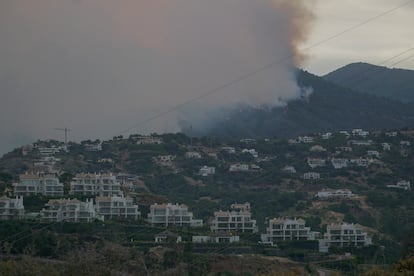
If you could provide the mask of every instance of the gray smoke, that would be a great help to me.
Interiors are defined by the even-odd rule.
[[[0,5],[0,88],[2,99],[0,103],[0,153],[31,139],[47,138],[63,139],[63,133],[53,131],[55,127],[70,127],[73,131],[69,134],[72,140],[91,138],[109,138],[135,125],[131,132],[174,131],[178,128],[177,122],[188,115],[188,110],[195,113],[200,109],[199,117],[208,118],[209,108],[221,108],[241,103],[248,104],[256,107],[276,105],[299,96],[300,92],[295,82],[294,67],[301,60],[297,46],[305,40],[312,15],[301,0],[120,0],[1,0]],[[138,123],[163,112],[274,61],[285,57],[290,57],[277,65],[195,102],[193,107],[187,106],[185,111],[180,110],[144,124]]]

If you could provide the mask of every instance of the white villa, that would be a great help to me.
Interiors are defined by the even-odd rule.
[[[410,181],[404,180],[400,180],[402,181],[398,181],[395,185],[387,185],[387,188],[393,188],[402,189],[407,191],[411,190],[411,188]]]
[[[215,173],[215,167],[202,166],[204,167],[200,168],[199,173],[202,176],[206,177],[210,175],[214,175]]]
[[[266,233],[261,235],[261,239],[263,243],[269,243],[273,244],[278,242],[276,241],[297,240],[314,240],[316,233],[311,231],[310,227],[305,227],[305,220],[301,219],[293,218],[273,218],[268,221],[268,226],[266,229]]]
[[[317,180],[321,178],[320,175],[320,173],[314,172],[306,172],[308,173],[304,173],[303,178],[305,180]]]
[[[97,196],[95,195],[104,196],[121,195],[122,193],[120,187],[121,187],[120,183],[116,180],[116,176],[111,174],[97,174],[81,173],[76,175],[73,179],[70,185],[70,194],[84,195],[89,196]]]
[[[323,199],[340,198],[351,198],[357,196],[351,192],[353,191],[351,191],[347,189],[323,189],[323,190],[318,192],[315,196],[317,198],[323,200]]]
[[[150,206],[150,212],[148,215],[148,222],[153,226],[166,227],[170,226],[191,227],[201,227],[203,224],[202,220],[196,219],[193,218],[193,213],[188,210],[188,206],[183,204],[173,204],[169,203],[165,204],[158,204],[156,203]]]
[[[214,217],[211,223],[211,231],[216,232],[241,231],[239,232],[252,232],[254,233],[258,231],[256,224],[256,220],[252,220],[252,215],[249,202],[242,204],[232,204],[229,211],[218,211],[214,212]]]
[[[137,220],[141,214],[138,210],[138,205],[133,205],[133,199],[129,197],[119,196],[109,196],[105,197],[99,196],[95,198],[95,208],[97,213],[102,216],[106,219],[118,219],[120,218]]]
[[[315,158],[307,158],[307,163],[312,169],[318,167],[322,167],[326,165],[326,161],[325,159]]]
[[[15,198],[1,197],[0,198],[0,220],[7,220],[22,219],[24,215],[25,209],[24,211],[23,197],[21,196],[16,196]]]
[[[28,173],[20,175],[20,183],[13,183],[14,189],[14,194],[20,196],[25,196],[38,195],[49,196],[54,197],[63,196],[63,184],[59,182],[57,175],[53,173],[47,173],[40,172],[36,173]]]
[[[331,161],[331,163],[334,168],[335,169],[339,169],[347,167],[348,165],[349,160],[344,158],[332,158]]]
[[[357,247],[361,247],[373,244],[371,239],[366,232],[364,232],[360,226],[353,224],[341,223],[343,224],[331,224],[327,226],[327,233],[324,234],[324,238],[319,241],[319,252],[328,252],[331,246],[340,247],[346,247],[350,246]]]
[[[103,219],[98,217],[96,213],[94,208],[92,199],[83,202],[76,199],[58,199],[56,200],[50,200],[41,211],[40,214],[42,220],[50,222],[63,222],[61,221],[70,222],[78,222],[82,221],[86,222],[90,222],[96,219]]]

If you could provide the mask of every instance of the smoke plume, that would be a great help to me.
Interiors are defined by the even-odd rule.
[[[10,149],[15,136],[38,138],[62,138],[62,133],[55,133],[54,127],[68,127],[72,129],[70,139],[107,138],[118,134],[123,130],[136,125],[132,132],[167,131],[177,130],[179,121],[200,110],[199,117],[208,118],[209,110],[226,107],[242,103],[257,107],[276,105],[299,96],[300,92],[295,81],[294,66],[299,65],[303,58],[297,48],[306,38],[312,15],[304,0],[121,0],[1,0],[0,5],[0,87],[2,98],[0,105],[0,124],[2,128],[0,136],[0,153]],[[252,72],[275,60],[283,61],[188,105],[184,108],[144,124],[138,123],[145,120]]]

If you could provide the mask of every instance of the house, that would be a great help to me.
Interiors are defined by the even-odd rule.
[[[254,233],[258,231],[256,224],[256,220],[252,220],[252,215],[249,203],[240,204],[232,204],[229,211],[218,211],[214,212],[214,217],[211,223],[211,231],[216,232],[240,231],[241,232],[250,232]]]
[[[254,149],[244,149],[243,148],[242,153],[247,153],[251,155],[255,158],[258,158],[258,152]]]
[[[215,167],[202,166],[204,167],[200,168],[199,173],[202,176],[206,177],[210,175],[214,175],[215,173]]]
[[[383,143],[381,144],[382,146],[383,151],[390,151],[391,149],[391,145],[388,143]]]
[[[25,209],[24,211],[23,197],[21,196],[17,196],[14,198],[10,198],[3,196],[4,197],[0,197],[0,219],[1,221],[6,220],[13,220],[22,219],[24,215]]]
[[[352,131],[352,135],[355,136],[366,137],[370,134],[369,133],[368,131],[365,131],[361,129],[353,129]]]
[[[229,232],[215,232],[217,233],[213,233],[208,236],[193,236],[192,238],[192,242],[195,243],[227,243],[225,244],[232,243],[236,243],[240,241],[240,237]]]
[[[323,239],[319,240],[319,252],[328,252],[330,247],[357,247],[361,247],[371,245],[372,241],[366,232],[364,232],[360,226],[353,224],[341,223],[343,224],[331,224],[327,226],[327,233],[325,234]]]
[[[360,167],[368,167],[368,166],[370,162],[368,159],[360,158],[353,158],[355,159],[350,159],[349,162],[350,163]]]
[[[264,243],[269,243],[274,244],[279,241],[294,240],[314,240],[316,233],[311,231],[310,227],[305,227],[305,220],[301,219],[293,218],[274,218],[269,220],[268,221],[266,231],[266,233],[261,235],[261,241]]]
[[[309,150],[309,151],[314,152],[325,152],[326,150],[325,148],[319,145],[316,145],[312,146]]]
[[[246,172],[250,170],[250,166],[247,164],[234,164],[230,165],[229,171],[232,172]]]
[[[51,156],[56,154],[60,152],[60,148],[58,147],[52,146],[54,147],[38,147],[37,149],[40,155],[43,156]]]
[[[322,167],[326,165],[326,161],[325,159],[315,158],[307,158],[307,163],[311,168]]]
[[[378,151],[374,150],[368,150],[367,152],[367,156],[372,157],[380,158],[379,157],[380,155]]]
[[[235,154],[236,152],[235,148],[234,147],[224,146],[226,147],[221,147],[221,150],[229,154]]]
[[[410,141],[400,141],[400,146],[403,147],[409,147],[411,145]]]
[[[407,191],[411,190],[410,181],[404,180],[400,180],[402,181],[398,181],[397,184],[393,185],[387,185],[387,188],[393,188],[402,189]]]
[[[144,136],[136,136],[136,138],[134,137],[137,141],[136,140],[136,144],[141,145],[158,145],[163,144],[163,141],[161,137],[151,136],[153,135],[148,136],[142,135]]]
[[[387,132],[384,134],[388,137],[394,137],[398,136],[398,132],[397,131],[393,131],[391,132]]]
[[[84,144],[84,147],[85,151],[94,152],[102,151],[102,143],[100,142],[96,143],[86,144]]]
[[[59,199],[49,200],[45,207],[41,210],[40,215],[42,220],[50,222],[82,222],[89,222],[93,221],[97,219],[103,220],[103,218],[99,217],[96,213],[94,208],[92,199],[88,200],[85,202],[75,199],[71,199]]]
[[[121,195],[122,193],[120,187],[121,187],[120,183],[116,180],[116,176],[111,174],[99,174],[81,173],[75,175],[71,182],[70,187],[70,194],[76,195],[95,196],[106,196]]]
[[[327,140],[331,138],[333,134],[330,132],[325,132],[327,133],[323,133],[322,132],[321,137],[323,140]]]
[[[282,171],[285,172],[293,174],[297,172],[296,171],[295,167],[291,166],[284,166],[286,167],[282,168]]]
[[[63,184],[59,182],[59,179],[55,173],[42,172],[32,173],[27,173],[27,172],[19,176],[20,182],[13,184],[14,188],[14,194],[17,195],[22,196],[41,195],[45,196],[56,197],[63,196]]]
[[[344,147],[337,147],[336,149],[340,151],[347,152],[351,152],[353,151],[352,147],[346,146],[342,146]]]
[[[175,155],[161,155],[159,156],[153,157],[153,161],[157,164],[161,166],[167,167],[171,167],[175,164],[173,163],[176,157]]]
[[[305,180],[316,180],[320,179],[320,174],[316,172],[306,172],[308,173],[304,173],[303,178]]]
[[[138,210],[138,205],[133,205],[133,199],[129,197],[119,196],[97,196],[95,199],[95,208],[97,213],[102,216],[106,219],[130,219],[137,220],[141,214]]]
[[[373,144],[373,141],[371,140],[350,140],[347,142],[351,145],[362,146],[369,146]]]
[[[202,157],[202,155],[198,152],[192,151],[187,152],[185,154],[185,158],[190,159],[201,159]]]
[[[339,133],[346,136],[347,137],[351,136],[349,135],[351,134],[347,131],[341,130],[343,131],[339,131]]]
[[[245,139],[240,139],[241,144],[242,143],[249,144],[255,144],[257,142],[256,139],[248,138],[243,138]]]
[[[309,143],[313,143],[314,142],[314,138],[309,136],[301,136],[296,139],[301,143],[305,143],[305,144]]]
[[[344,168],[348,166],[348,161],[349,163],[348,159],[342,158],[332,158],[331,161],[331,163],[334,168],[335,169],[339,169]]]
[[[158,243],[167,243],[169,242],[178,243],[182,242],[182,237],[177,234],[167,230],[155,235],[155,242]]]
[[[186,227],[201,227],[203,224],[202,220],[196,219],[193,218],[193,213],[188,210],[188,206],[183,204],[173,204],[169,203],[165,204],[159,204],[155,203],[150,206],[150,212],[148,215],[148,221],[152,226],[163,227],[173,226]]]
[[[318,192],[315,196],[317,198],[322,200],[326,199],[339,198],[350,198],[355,197],[355,194],[351,193],[353,192],[347,189],[323,189],[323,190]]]

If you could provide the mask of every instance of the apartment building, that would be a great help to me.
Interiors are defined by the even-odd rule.
[[[63,184],[59,182],[58,176],[54,173],[36,172],[38,173],[29,173],[23,174],[19,176],[20,182],[13,184],[14,188],[14,194],[20,196],[25,196],[40,195],[54,197],[63,196]]]
[[[201,227],[203,224],[202,220],[196,219],[193,218],[193,213],[188,210],[188,206],[181,204],[173,204],[169,203],[163,204],[158,204],[156,203],[150,206],[150,212],[148,215],[148,222],[153,226],[168,227],[168,226],[191,227]]]
[[[343,224],[331,224],[327,226],[327,233],[324,234],[324,238],[319,241],[319,252],[328,252],[330,247],[361,247],[370,245],[372,242],[371,238],[368,236],[367,232],[364,232],[360,226],[353,224],[341,223]]]
[[[24,210],[23,197],[21,196],[17,196],[14,198],[9,198],[4,196],[0,198],[0,220],[9,220],[22,219],[24,215]]]
[[[261,239],[263,243],[271,243],[273,244],[279,241],[294,240],[314,240],[316,232],[312,232],[310,228],[305,226],[305,220],[301,219],[293,218],[273,218],[268,221],[268,225],[266,229],[266,233],[261,235]]]
[[[129,197],[119,196],[97,196],[95,199],[95,209],[98,214],[104,217],[104,219],[120,219],[120,218],[137,220],[141,214],[138,210],[138,205],[133,205],[133,199]]]
[[[94,208],[92,199],[88,200],[85,202],[75,199],[59,199],[55,200],[49,200],[45,207],[41,210],[40,215],[42,220],[50,222],[82,222],[88,222],[92,221],[96,219],[102,219],[96,213]]]
[[[83,173],[79,174],[76,174],[71,183],[70,194],[82,195],[89,196],[105,196],[122,195],[121,186],[114,175],[110,174],[96,174]]]
[[[222,211],[222,210],[214,212],[214,217],[211,223],[211,231],[216,232],[226,232],[231,231],[248,232],[252,232],[254,233],[258,231],[256,224],[256,220],[252,220],[252,215],[249,203],[239,204],[231,204],[230,210],[226,211]]]

